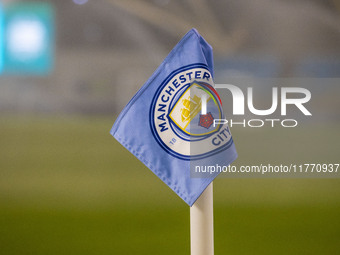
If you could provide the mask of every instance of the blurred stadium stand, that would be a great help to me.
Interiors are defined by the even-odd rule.
[[[324,78],[340,78],[340,58],[334,58],[330,57],[328,58],[322,57],[316,58],[309,57],[311,58],[304,58],[299,64],[296,71],[298,75],[303,76],[309,77]]]
[[[128,101],[149,77],[180,38],[192,27],[196,27],[213,47],[215,56],[215,76],[218,83],[229,83],[229,75],[243,75],[249,77],[338,77],[340,58],[340,5],[338,0],[230,0],[226,1],[220,0],[209,1],[205,0],[141,0],[137,1],[127,0],[61,0],[48,1],[54,6],[56,17],[56,41],[54,71],[48,76],[9,75],[5,73],[0,76],[0,112],[51,112],[101,113],[119,113]],[[1,2],[5,6],[19,1],[7,0]]]

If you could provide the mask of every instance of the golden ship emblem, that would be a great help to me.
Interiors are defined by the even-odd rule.
[[[201,108],[201,98],[195,95],[192,99],[190,96],[186,99],[182,99],[182,104],[184,107],[185,108],[181,108],[181,118],[182,122],[186,122],[189,121],[189,122],[200,112]]]

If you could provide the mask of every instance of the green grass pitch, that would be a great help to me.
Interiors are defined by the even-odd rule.
[[[189,207],[140,162],[110,136],[109,131],[115,119],[107,117],[47,116],[8,116],[0,117],[0,255],[29,254],[35,255],[118,254],[140,254],[190,254],[189,219]],[[214,183],[215,241],[215,254],[338,254],[340,250],[340,179],[239,179],[217,178]],[[237,128],[232,129],[233,135],[239,155],[236,165],[261,163],[339,163],[339,124],[328,126],[319,126],[304,128],[256,130]]]

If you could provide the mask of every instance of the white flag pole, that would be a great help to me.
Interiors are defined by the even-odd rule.
[[[214,255],[214,231],[213,224],[213,183],[211,182],[209,186],[205,190],[193,205],[190,209],[190,228],[191,250],[191,255]]]

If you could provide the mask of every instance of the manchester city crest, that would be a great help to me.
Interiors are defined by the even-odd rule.
[[[162,148],[174,156],[183,159],[191,160],[204,158],[219,152],[232,144],[231,134],[229,128],[226,124],[219,124],[215,123],[214,119],[223,119],[222,105],[219,97],[214,88],[213,80],[211,74],[206,66],[202,64],[198,64],[181,68],[174,72],[166,78],[157,91],[153,99],[150,110],[150,124],[153,135]]]

